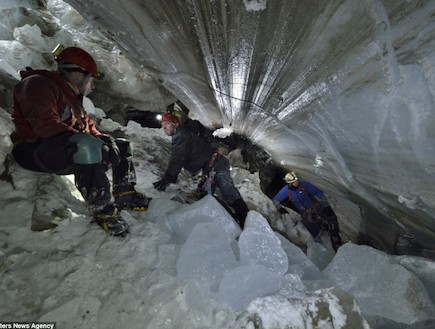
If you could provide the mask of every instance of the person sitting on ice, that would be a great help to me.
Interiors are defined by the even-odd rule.
[[[153,183],[154,187],[159,191],[164,191],[171,183],[175,183],[182,168],[184,168],[192,174],[195,175],[202,169],[203,176],[202,187],[205,191],[205,195],[209,194],[213,195],[216,187],[218,187],[225,202],[234,210],[236,220],[242,229],[249,209],[234,184],[230,174],[229,160],[212,147],[211,143],[203,137],[190,125],[181,125],[179,117],[167,112],[161,118],[161,124],[165,134],[172,137],[172,147],[170,160],[166,171],[161,180]]]
[[[342,245],[337,218],[323,192],[318,188],[312,184],[306,181],[299,180],[294,172],[290,172],[285,175],[284,180],[287,184],[273,197],[273,201],[278,211],[282,214],[289,213],[281,204],[287,201],[291,203],[291,208],[295,210],[300,214],[304,225],[315,239],[319,234],[323,223],[325,223],[329,232],[332,245],[335,251]]]
[[[132,151],[129,141],[123,138],[114,139],[108,135],[100,132],[82,105],[83,97],[88,95],[94,88],[94,80],[103,77],[98,71],[96,62],[89,53],[78,47],[63,48],[60,44],[53,52],[57,65],[58,71],[28,69],[20,72],[22,79],[14,88],[12,117],[16,130],[10,135],[14,145],[12,153],[20,167],[33,171],[52,173],[60,175],[74,174],[76,186],[81,193],[93,215],[93,220],[111,235],[122,236],[128,233],[129,229],[128,225],[119,214],[121,208],[137,210],[145,210],[150,200],[135,190],[136,179],[132,159]],[[109,180],[105,173],[110,163],[112,166],[114,203],[111,202],[112,195]]]

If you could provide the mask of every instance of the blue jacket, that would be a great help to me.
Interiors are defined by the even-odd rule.
[[[309,208],[313,205],[313,197],[319,199],[324,198],[324,193],[319,189],[307,181],[303,181],[299,180],[299,186],[295,189],[290,189],[288,183],[273,197],[273,201],[276,205],[283,201],[288,200],[292,202],[296,208],[300,213]]]

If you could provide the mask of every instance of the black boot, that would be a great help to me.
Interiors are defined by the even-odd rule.
[[[123,209],[128,209],[138,211],[143,211],[148,209],[148,206],[151,199],[146,197],[142,194],[135,191],[134,187],[130,185],[126,185],[124,186],[118,186],[114,188],[113,194],[115,198],[115,204],[119,207]]]
[[[249,210],[246,204],[242,198],[238,199],[230,205],[233,209],[234,209],[235,213],[236,220],[241,228],[242,229],[243,229],[246,217]]]
[[[333,248],[337,253],[338,248],[342,245],[342,241],[341,238],[338,233],[335,233],[330,235],[331,243]]]
[[[106,233],[115,236],[125,236],[129,231],[129,226],[119,214],[118,209],[112,204],[108,204],[101,209],[94,210],[93,215],[96,223],[103,228]]]
[[[340,236],[339,233],[339,228],[338,223],[335,219],[328,224],[328,226],[329,232],[332,246],[335,251],[337,251],[340,246],[342,245],[342,241]]]

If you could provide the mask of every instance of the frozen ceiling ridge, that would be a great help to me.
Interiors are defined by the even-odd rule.
[[[264,0],[208,1],[198,0],[124,1],[66,0],[116,42],[130,60],[143,66],[174,95],[185,103],[196,117],[209,127],[225,127],[245,136],[266,150],[278,165],[298,172],[301,177],[314,182],[326,191],[340,216],[343,227],[355,241],[362,241],[391,252],[417,253],[427,257],[434,257],[435,235],[434,229],[435,207],[434,175],[435,169],[435,119],[434,114],[435,74],[435,42],[435,1],[417,1],[337,0],[328,1]]]

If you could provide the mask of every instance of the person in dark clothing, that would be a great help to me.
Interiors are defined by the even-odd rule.
[[[318,237],[324,221],[327,226],[330,236],[332,246],[336,251],[342,244],[341,238],[339,234],[339,227],[336,215],[329,204],[323,192],[312,184],[306,181],[300,181],[294,172],[290,172],[285,175],[284,180],[287,184],[273,197],[273,201],[278,211],[282,214],[289,213],[286,209],[282,207],[282,203],[287,202],[291,203],[291,208],[301,214],[302,222],[313,237]]]
[[[14,145],[12,154],[20,166],[31,171],[52,173],[60,175],[74,174],[76,186],[83,196],[93,215],[95,222],[111,235],[122,236],[128,233],[129,227],[119,214],[120,208],[144,210],[150,201],[134,189],[136,182],[135,172],[132,162],[132,151],[129,141],[122,138],[114,139],[110,136],[99,131],[82,106],[83,97],[93,91],[95,78],[100,78],[96,63],[92,56],[81,48],[73,47],[62,48],[54,53],[58,67],[58,71],[34,70],[29,68],[21,73],[22,79],[14,88],[12,117],[16,130],[10,135]],[[112,164],[113,176],[113,194],[116,203],[111,203],[111,195],[110,183],[105,172]]]
[[[184,125],[185,124],[190,120],[189,115],[190,110],[179,100],[178,99],[175,103],[171,103],[171,104],[167,106],[166,111],[168,113],[175,116],[179,117],[179,121],[180,125]]]
[[[213,135],[213,131],[201,124],[198,120],[194,120],[189,117],[190,110],[179,100],[175,101],[177,102],[171,104],[167,106],[166,111],[168,113],[179,118],[179,124],[183,126],[187,126],[196,133],[200,135],[208,141],[212,143],[218,142]]]
[[[171,157],[166,171],[161,180],[158,181],[153,184],[158,191],[164,191],[171,183],[175,183],[182,168],[184,168],[195,176],[201,169],[203,174],[203,187],[209,191],[209,194],[213,194],[215,188],[218,187],[223,199],[230,207],[234,209],[236,220],[242,229],[249,209],[234,184],[230,175],[229,162],[227,158],[213,149],[211,143],[204,138],[194,129],[189,125],[180,125],[179,117],[165,112],[161,121],[162,127],[164,131],[168,136],[172,136],[172,148]]]

